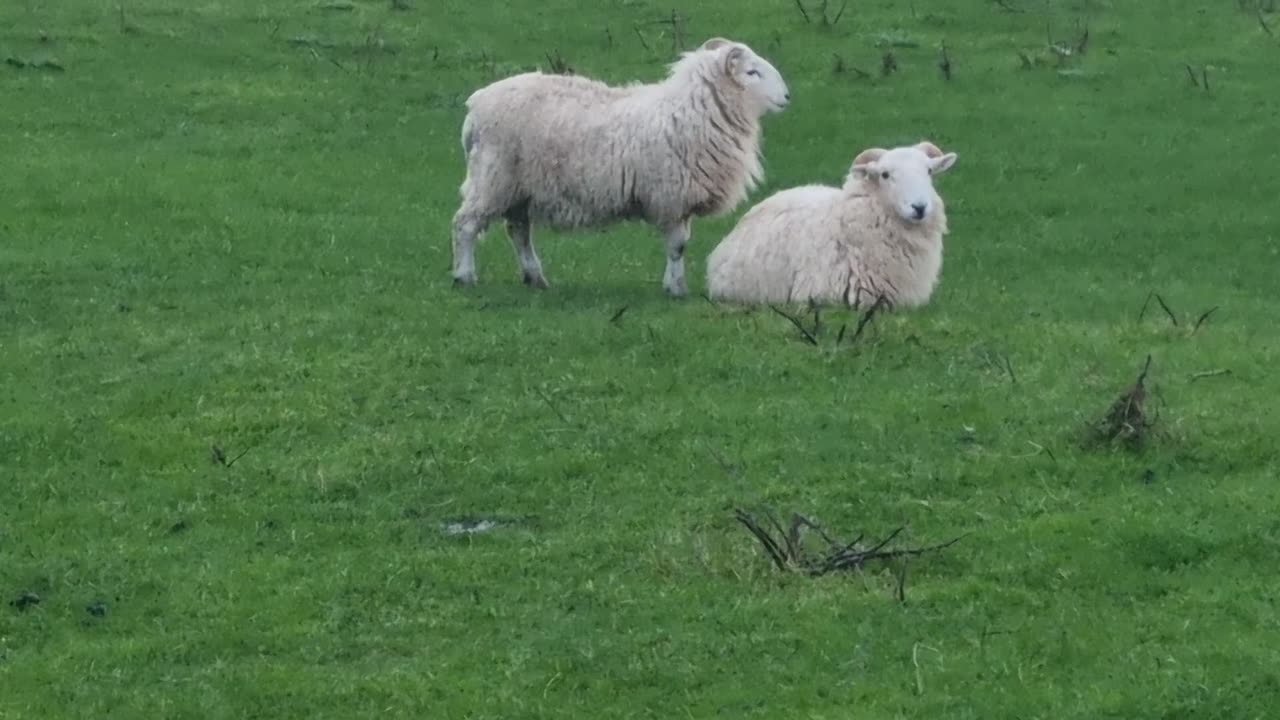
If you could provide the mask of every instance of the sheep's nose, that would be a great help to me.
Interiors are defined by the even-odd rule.
[[[788,102],[789,102],[791,97],[789,93],[789,92],[784,94],[784,100]]]
[[[926,204],[920,203],[913,203],[911,206],[913,210],[916,219],[923,219],[927,208]]]

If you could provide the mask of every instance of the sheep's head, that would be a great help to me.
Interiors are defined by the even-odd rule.
[[[850,171],[850,180],[858,182],[866,191],[879,197],[886,206],[891,207],[902,220],[908,223],[923,223],[936,214],[941,203],[933,185],[933,178],[949,170],[958,158],[955,153],[944,153],[931,142],[923,141],[915,145],[889,149],[873,148],[865,150],[856,157]]]
[[[725,76],[733,86],[741,90],[757,113],[779,112],[786,108],[790,101],[789,89],[779,71],[770,63],[756,54],[751,48],[744,44],[717,37],[706,41],[700,49],[714,54]]]

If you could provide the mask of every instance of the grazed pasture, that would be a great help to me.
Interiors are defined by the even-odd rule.
[[[1276,82],[1280,21],[1270,0],[972,0],[808,0],[752,0],[469,2],[455,0],[259,3],[246,0],[11,0],[0,12],[0,394],[0,718],[706,717],[863,718],[1265,718],[1280,698],[1280,490],[1277,486],[1280,237]],[[617,82],[660,79],[675,50],[716,34],[745,40],[779,67],[792,87],[792,108],[766,121],[767,192],[799,183],[837,183],[860,148],[930,138],[961,158],[940,184],[953,227],[934,304],[917,313],[878,314],[854,340],[857,314],[790,309],[813,341],[777,313],[719,307],[700,299],[703,260],[738,215],[694,224],[688,300],[664,297],[661,242],[644,226],[539,238],[551,290],[527,291],[499,228],[481,245],[479,288],[450,287],[448,229],[463,171],[458,133],[466,94],[494,78],[534,67],[569,69]],[[960,540],[937,553],[814,577],[779,570],[733,512],[805,514],[842,539],[895,537],[892,549]],[[1095,444],[1088,435],[1150,358],[1142,445]]]

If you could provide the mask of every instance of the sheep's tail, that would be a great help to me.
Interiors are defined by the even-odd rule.
[[[469,112],[463,121],[461,136],[461,141],[464,153],[464,157],[469,160],[477,139],[472,117]]]

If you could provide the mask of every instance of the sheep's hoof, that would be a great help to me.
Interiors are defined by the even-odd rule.
[[[545,278],[541,275],[534,275],[526,272],[523,276],[523,281],[526,286],[537,289],[548,289],[549,285]]]
[[[674,283],[667,284],[665,288],[670,297],[679,299],[680,298],[684,298],[688,292],[686,282],[682,279]]]
[[[475,275],[470,275],[466,276],[455,276],[453,279],[453,288],[467,288],[474,287],[477,283],[477,279]]]

